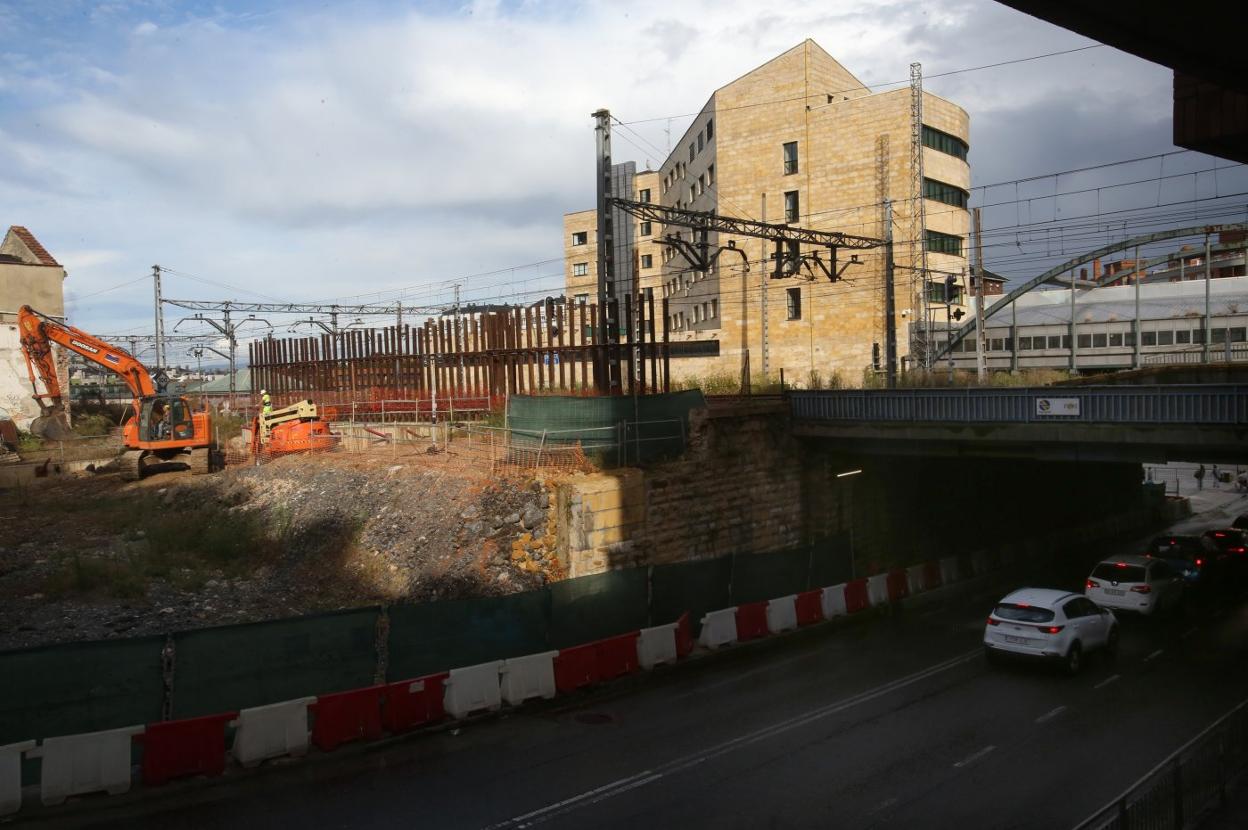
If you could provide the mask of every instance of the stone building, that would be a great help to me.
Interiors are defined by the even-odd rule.
[[[880,239],[884,238],[884,200],[892,203],[898,350],[900,366],[913,365],[929,322],[944,328],[946,280],[952,275],[954,296],[947,312],[965,311],[970,168],[967,161],[969,118],[964,110],[943,98],[924,92],[918,125],[909,87],[874,93],[812,40],[807,40],[714,92],[658,170],[634,174],[632,189],[616,190],[639,199],[643,193],[663,205]],[[799,386],[828,381],[833,373],[857,383],[865,372],[883,368],[885,336],[883,248],[838,251],[840,275],[834,282],[812,258],[817,253],[826,267],[827,249],[798,247],[784,252],[786,277],[774,278],[774,254],[766,240],[711,234],[711,245],[738,249],[724,252],[710,271],[693,271],[682,255],[658,241],[665,235],[690,232],[678,227],[649,228],[631,217],[625,223],[636,250],[616,251],[619,264],[636,262],[640,288],[668,301],[668,323],[672,341],[701,345],[674,350],[673,378],[780,374]],[[595,297],[595,211],[568,213],[564,220],[568,294]],[[921,155],[923,177],[916,175],[914,156]]]
[[[21,346],[16,314],[22,305],[27,305],[49,316],[64,319],[65,314],[63,288],[66,272],[60,264],[39,242],[29,230],[20,226],[11,226],[0,245],[0,408],[23,429],[40,412],[32,396],[32,390]],[[68,385],[68,361],[62,361],[62,384]]]

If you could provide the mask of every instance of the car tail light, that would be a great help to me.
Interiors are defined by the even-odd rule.
[[[1195,561],[1196,566],[1199,567],[1203,566],[1204,563],[1203,560],[1198,558]]]
[[[1045,626],[1040,628],[1041,631],[1048,634],[1058,634],[1063,630],[1064,626]]]
[[[1246,548],[1242,546],[1240,547],[1236,547],[1231,549],[1233,553],[1243,554],[1246,552]]]
[[[1086,582],[1086,588],[1100,588],[1100,583],[1089,578]]]
[[[997,620],[990,616],[987,620],[987,624],[993,626],[998,625],[1001,623]]]
[[[1127,567],[1127,563],[1123,562],[1118,562],[1114,565],[1119,568],[1125,568]]]
[[[1151,593],[1151,586],[1147,585],[1137,585],[1130,588],[1130,592],[1135,592],[1143,594]]]

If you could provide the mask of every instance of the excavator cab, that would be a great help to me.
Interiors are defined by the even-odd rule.
[[[139,432],[140,440],[149,442],[186,441],[195,438],[195,431],[191,408],[186,399],[175,396],[155,396],[144,399],[141,403],[139,417]]]

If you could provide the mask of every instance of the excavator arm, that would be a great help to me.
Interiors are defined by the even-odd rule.
[[[43,419],[53,419],[66,429],[64,399],[65,391],[61,386],[51,345],[57,344],[119,375],[129,388],[137,404],[138,400],[158,393],[156,385],[146,367],[127,352],[74,327],[61,323],[34,310],[29,306],[23,306],[18,313],[20,340],[32,385],[34,398],[40,405]]]

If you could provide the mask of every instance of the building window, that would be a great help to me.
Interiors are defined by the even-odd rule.
[[[706,188],[706,183],[705,174],[703,174],[698,176],[698,188],[700,193],[705,192]]]
[[[795,141],[782,144],[783,158],[783,174],[788,175],[798,173],[798,143]]]
[[[697,140],[698,152],[701,152],[704,148],[704,139],[703,135],[700,131],[697,136]]]
[[[1141,340],[1142,346],[1157,346],[1157,332],[1153,331],[1145,331],[1141,333]]]
[[[651,190],[648,188],[639,190],[638,201],[644,203],[651,203]]]
[[[709,119],[707,123],[706,130],[705,130],[707,141],[711,140],[714,136],[713,119]]]
[[[586,293],[580,293],[575,295],[574,299],[577,304],[584,305],[588,304],[589,295]]]
[[[923,124],[922,131],[922,145],[952,155],[965,161],[968,155],[969,147],[965,141],[949,134]]]
[[[1119,347],[1123,346],[1123,333],[1109,333],[1109,347]]]
[[[970,194],[960,188],[936,180],[924,178],[924,197],[960,208],[966,208]]]
[[[647,269],[653,267],[653,258],[651,254],[644,254],[640,256],[640,268]]]
[[[573,276],[587,276],[588,272],[588,263],[584,262],[574,263],[572,267],[572,272]]]
[[[800,217],[799,200],[799,195],[798,191],[789,191],[784,193],[784,219],[785,223],[794,223],[798,222]]]
[[[1019,347],[1020,350],[1031,350],[1032,342],[1032,337],[1018,337]]]
[[[931,230],[925,230],[926,247],[929,252],[947,254],[962,257],[962,245],[963,239],[959,236],[946,234]]]
[[[703,302],[701,307],[702,309],[702,316],[703,320],[709,320],[710,318],[709,309],[710,307],[708,302]]]
[[[1098,333],[1093,335],[1092,342],[1092,348],[1107,348],[1107,335],[1104,333]]]
[[[587,245],[588,231],[583,231],[581,232],[574,232],[572,235],[572,245]]]
[[[1174,332],[1171,330],[1157,331],[1157,345],[1162,346],[1169,346],[1174,344],[1173,336]]]
[[[700,306],[695,305],[693,311],[693,322],[695,325],[701,321],[700,312]]]
[[[1048,338],[1048,349],[1061,349],[1067,347],[1067,343],[1063,342],[1067,337],[1058,335],[1059,336],[1050,335]]]
[[[990,351],[999,352],[1006,350],[1005,342],[1005,338],[991,338],[989,348]]]
[[[787,320],[800,320],[802,315],[801,302],[801,291],[800,287],[786,289],[787,305]]]
[[[1175,340],[1176,344],[1191,344],[1191,334],[1190,330],[1179,330],[1175,332]]]
[[[955,283],[951,286],[952,290],[952,295],[946,298],[946,283],[943,281],[929,281],[927,284],[928,301],[934,303],[943,304],[946,302],[957,305],[963,304],[963,286]]]
[[[1079,349],[1088,349],[1092,348],[1092,338],[1091,334],[1079,334],[1077,340]]]
[[[649,221],[644,221],[640,223],[640,236],[652,236],[652,223]]]
[[[695,146],[692,142],[689,146],[689,154],[688,158],[689,162],[693,162],[696,156],[696,151]]]
[[[711,299],[711,316],[714,320],[718,318],[718,299]]]
[[[1248,327],[1235,327],[1229,329],[1229,338],[1231,342],[1245,342],[1248,338]]]

